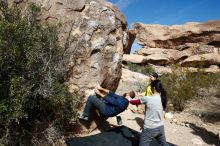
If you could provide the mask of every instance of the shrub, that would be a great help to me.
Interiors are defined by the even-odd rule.
[[[171,74],[165,75],[161,77],[161,80],[167,90],[168,94],[168,98],[169,102],[173,104],[175,110],[182,111],[184,108],[187,101],[193,98],[197,98],[197,93],[201,88],[206,89],[219,85],[220,81],[220,74],[206,73],[201,69],[198,70],[198,72],[191,72],[188,70],[181,70],[179,66],[174,66]]]
[[[128,62],[127,65],[129,70],[140,73],[147,75],[148,74],[154,72],[154,69],[149,65],[140,65]]]
[[[76,115],[77,95],[69,93],[68,88],[64,85],[65,79],[65,68],[68,57],[65,53],[65,50],[58,44],[57,30],[55,26],[47,25],[44,27],[37,23],[36,18],[37,14],[40,10],[40,8],[34,4],[30,4],[29,14],[22,16],[19,8],[15,5],[9,8],[7,4],[1,1],[0,6],[0,75],[0,145],[25,145],[23,142],[27,140],[32,141],[33,137],[32,133],[39,133],[47,128],[51,124],[56,126],[57,128],[65,126],[66,123]]]

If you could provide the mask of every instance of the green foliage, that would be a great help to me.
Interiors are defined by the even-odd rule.
[[[171,74],[162,76],[161,78],[162,82],[168,93],[168,99],[173,105],[175,110],[182,111],[187,101],[193,98],[197,98],[197,94],[200,89],[208,89],[212,87],[216,86],[220,84],[220,74],[206,73],[202,70],[200,69],[196,72],[191,72],[188,70],[181,70],[179,66],[174,66]]]
[[[140,66],[140,65],[128,62],[127,65],[129,70],[140,73],[145,74],[145,75],[150,73],[154,72],[154,70],[150,65],[146,65]]]
[[[18,142],[15,136],[11,136],[17,133],[23,134],[21,129],[31,132],[37,126],[36,121],[44,123],[52,123],[61,127],[76,115],[77,95],[69,93],[68,88],[64,85],[65,77],[65,65],[68,57],[64,55],[65,51],[58,43],[57,30],[55,26],[42,26],[37,23],[36,18],[37,14],[40,10],[40,8],[34,4],[30,4],[29,14],[25,16],[21,16],[20,10],[16,5],[9,9],[7,4],[0,1],[0,80],[0,145],[16,145],[16,142],[22,145],[21,138]],[[32,126],[27,127],[27,123],[32,123]]]

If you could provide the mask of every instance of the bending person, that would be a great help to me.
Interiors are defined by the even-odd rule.
[[[126,93],[122,96],[118,95],[113,92],[108,90],[101,87],[96,87],[95,90],[96,95],[90,95],[87,100],[83,113],[79,116],[79,119],[86,120],[88,120],[90,112],[91,107],[95,107],[98,110],[102,117],[111,117],[115,116],[120,113],[127,109],[129,103],[128,99],[136,97],[135,96],[134,90],[128,93]]]
[[[161,101],[161,97],[159,91],[160,91],[159,87],[155,84],[152,84],[151,87],[153,95],[151,96],[143,96],[136,100],[130,100],[129,102],[134,105],[145,104],[145,113],[143,129],[141,133],[140,139],[139,146],[149,146],[152,139],[156,139],[158,143],[162,146],[168,146],[167,142],[166,141],[164,129],[164,125],[162,120],[163,118],[163,107]]]

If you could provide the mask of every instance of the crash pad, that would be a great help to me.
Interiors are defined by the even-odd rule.
[[[140,133],[136,131],[125,126],[120,126],[115,128],[114,128],[104,132],[99,133],[99,134],[83,137],[77,137],[71,138],[66,140],[67,145],[70,146],[138,146],[139,144],[139,135]],[[151,146],[159,146],[156,141],[152,141]],[[173,146],[175,145],[170,144]]]

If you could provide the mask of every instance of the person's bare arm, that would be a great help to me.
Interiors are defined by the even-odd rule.
[[[95,93],[101,97],[104,98],[105,96],[106,95],[102,93],[97,89],[95,89]]]
[[[109,92],[109,90],[105,89],[100,86],[96,88],[98,90],[102,92],[102,91],[106,93],[107,95]]]

